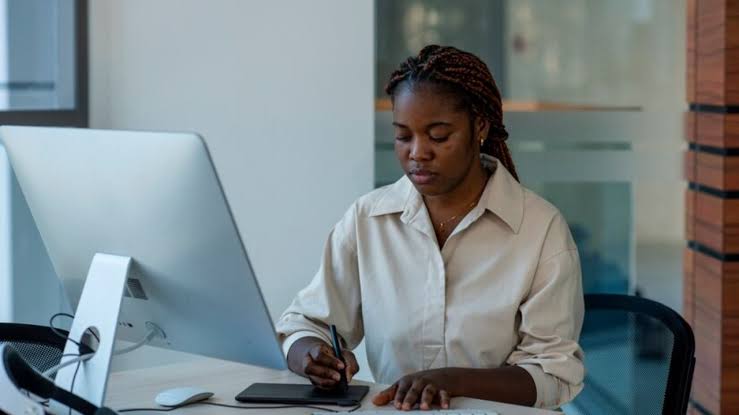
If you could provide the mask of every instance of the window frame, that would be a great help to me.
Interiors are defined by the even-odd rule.
[[[88,68],[89,61],[88,40],[88,0],[74,0],[75,14],[75,23],[74,27],[75,33],[75,108],[60,110],[22,110],[0,111],[0,125],[62,126],[87,128],[89,124],[89,108],[88,83],[89,79]]]

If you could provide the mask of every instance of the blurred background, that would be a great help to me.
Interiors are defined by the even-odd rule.
[[[429,43],[454,45],[483,57],[492,71],[504,98],[504,121],[511,137],[508,142],[525,186],[546,197],[562,211],[571,227],[581,255],[586,292],[640,293],[679,310],[681,305],[681,257],[684,244],[682,157],[682,114],[685,109],[685,1],[661,0],[571,0],[551,2],[531,0],[486,1],[376,0],[376,56],[377,78],[375,185],[380,186],[394,181],[401,173],[394,156],[390,106],[382,90],[389,75],[401,61]]]

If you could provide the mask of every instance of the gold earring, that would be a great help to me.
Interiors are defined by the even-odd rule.
[[[485,139],[482,135],[479,140],[480,140],[480,146],[482,147],[484,143]]]

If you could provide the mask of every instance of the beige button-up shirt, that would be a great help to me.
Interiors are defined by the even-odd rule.
[[[390,384],[407,374],[427,369],[447,367],[494,368],[503,365],[518,365],[530,373],[536,385],[538,406],[552,408],[572,400],[582,388],[584,375],[583,353],[577,342],[584,313],[579,257],[567,224],[555,207],[519,184],[497,159],[483,155],[483,164],[493,172],[477,205],[463,218],[440,250],[424,200],[407,177],[360,197],[333,229],[326,244],[320,268],[311,283],[301,291],[279,320],[277,327],[285,353],[297,339],[307,336],[319,337],[330,343],[327,324],[335,324],[347,348],[354,348],[365,338],[370,371],[378,382]]]

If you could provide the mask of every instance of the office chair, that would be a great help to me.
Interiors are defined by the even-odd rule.
[[[15,323],[0,323],[0,345],[6,344],[13,348],[28,364],[39,372],[43,372],[57,365],[61,360],[66,341],[67,331],[56,328],[56,334],[50,327]],[[91,352],[92,349],[85,347],[85,352]]]
[[[571,404],[574,411],[567,412],[610,414],[686,414],[695,362],[695,344],[692,329],[680,315],[668,307],[654,301],[639,297],[613,294],[587,294],[585,298],[585,317],[580,342],[585,354],[586,377],[584,389]]]

